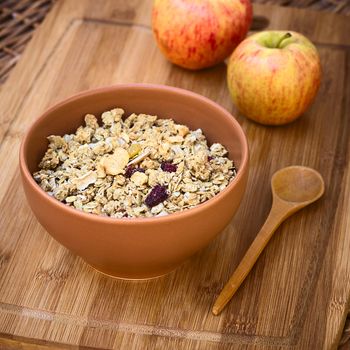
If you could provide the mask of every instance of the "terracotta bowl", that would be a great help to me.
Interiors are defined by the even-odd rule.
[[[211,100],[186,90],[165,86],[137,84],[129,84],[102,88],[81,93],[53,106],[34,122],[27,132],[22,143],[20,153],[20,167],[24,189],[29,204],[37,219],[52,237],[101,272],[115,277],[131,279],[139,279],[155,277],[168,273],[206,245],[225,228],[232,218],[240,203],[245,190],[248,173],[248,150],[246,138],[239,124],[232,115]],[[38,164],[43,156],[48,144],[46,137],[52,134],[72,133],[82,124],[84,115],[90,113],[97,115],[116,106],[123,108],[127,114],[134,112],[157,115],[162,118],[171,118],[194,129],[201,128],[210,143],[221,142],[229,151],[229,155],[238,169],[238,174],[225,190],[201,205],[183,212],[155,218],[116,219],[85,213],[69,207],[48,195],[36,184],[31,174],[38,169]]]

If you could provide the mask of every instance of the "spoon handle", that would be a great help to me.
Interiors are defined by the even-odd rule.
[[[215,315],[219,314],[230,300],[242,283],[252,268],[269,241],[273,234],[279,226],[288,216],[288,208],[284,208],[277,203],[272,206],[271,210],[264,224],[238,266],[216,300],[212,309],[212,313]]]

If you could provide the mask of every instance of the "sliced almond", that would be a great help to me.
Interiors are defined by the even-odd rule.
[[[106,173],[107,174],[115,176],[116,175],[121,174],[128,163],[129,159],[129,155],[127,151],[124,149],[120,147],[119,147],[115,149],[114,154],[106,157],[102,160],[102,164]]]
[[[117,159],[112,156],[109,156],[105,158],[103,163],[106,174],[111,175],[116,175],[122,172],[123,169],[118,162]]]
[[[97,179],[97,175],[95,171],[89,171],[89,172],[78,178],[72,180],[73,183],[76,184],[78,190],[82,190],[86,189],[89,185],[95,183]]]
[[[121,147],[117,147],[114,152],[113,155],[113,157],[118,158],[118,161],[119,159],[121,163],[125,163],[125,167],[128,162],[130,157],[128,151]]]

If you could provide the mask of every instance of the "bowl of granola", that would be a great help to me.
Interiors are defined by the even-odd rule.
[[[71,97],[53,106],[34,122],[25,135],[20,150],[20,167],[23,185],[28,202],[36,218],[52,237],[100,272],[116,277],[130,279],[140,279],[156,277],[170,272],[207,244],[220,233],[230,221],[239,206],[245,190],[248,174],[248,148],[246,138],[239,124],[230,113],[209,99],[189,91],[168,86],[141,84],[125,84],[91,90]]]

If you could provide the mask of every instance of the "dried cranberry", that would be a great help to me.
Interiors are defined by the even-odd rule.
[[[208,156],[208,158],[207,158],[209,162],[215,157],[212,156]]]
[[[177,168],[177,165],[170,163],[172,162],[167,162],[165,161],[161,163],[161,169],[166,172],[176,172]]]
[[[125,177],[129,178],[136,172],[143,172],[144,174],[145,170],[144,169],[139,167],[135,167],[131,165],[130,165],[126,168],[125,173]]]
[[[160,185],[156,185],[150,192],[147,196],[145,200],[145,204],[149,207],[151,208],[159,204],[164,201],[168,198],[168,194],[165,186]]]

